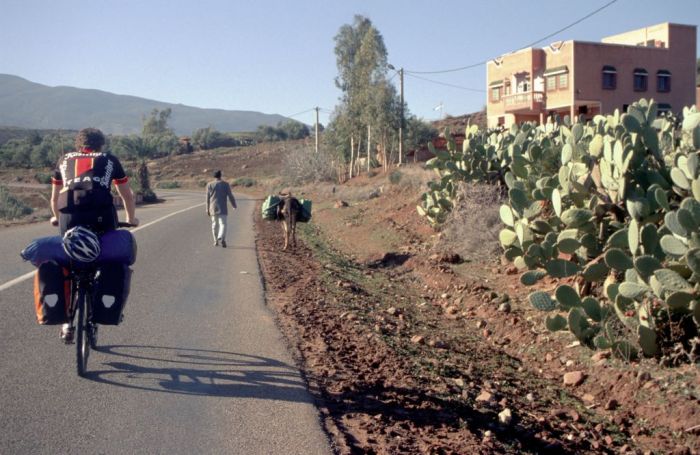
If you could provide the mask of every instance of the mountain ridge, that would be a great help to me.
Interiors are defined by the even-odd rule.
[[[255,131],[259,125],[274,126],[288,118],[278,114],[268,114],[246,110],[229,110],[214,108],[203,108],[149,99],[137,96],[117,94],[98,89],[57,86],[53,87],[33,82],[18,76],[7,74],[0,74],[0,125],[37,129],[65,129],[78,130],[87,126],[97,127],[109,134],[136,134],[141,132],[143,117],[149,114],[154,109],[162,110],[168,108],[173,111],[168,125],[179,135],[190,134],[197,129],[211,126],[219,131],[232,132]]]

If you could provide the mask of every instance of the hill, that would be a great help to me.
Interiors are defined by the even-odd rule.
[[[133,96],[115,94],[104,91],[61,86],[52,87],[32,82],[17,76],[0,74],[0,125],[37,129],[63,129],[78,130],[87,126],[93,126],[112,134],[123,134],[140,133],[142,125],[142,117],[155,109],[172,109],[172,114],[169,124],[177,134],[190,134],[196,129],[210,126],[221,131],[231,132],[254,131],[259,125],[273,126],[286,119],[282,115],[261,113],[253,111],[237,111],[218,109],[206,109],[146,99]]]

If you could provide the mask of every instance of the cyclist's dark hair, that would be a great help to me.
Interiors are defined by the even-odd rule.
[[[76,137],[75,144],[77,151],[85,148],[97,151],[103,147],[105,143],[105,138],[103,133],[99,129],[93,128],[85,128],[80,130]]]
[[[222,175],[222,174],[221,170],[215,170],[213,173],[214,178],[220,179]]]

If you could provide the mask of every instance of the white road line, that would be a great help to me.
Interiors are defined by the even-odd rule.
[[[131,232],[135,232],[150,226],[171,217],[200,206],[204,205],[204,203],[200,203],[190,207],[174,212],[159,218],[146,224],[139,226],[135,228],[131,229]],[[0,291],[3,291],[15,285],[32,278],[36,273],[33,271],[9,281],[1,285],[0,286]]]

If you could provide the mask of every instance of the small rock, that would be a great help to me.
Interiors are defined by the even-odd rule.
[[[575,362],[572,360],[567,360],[565,364],[566,367],[570,367],[574,365]]]
[[[486,321],[482,320],[479,320],[476,325],[476,328],[479,329],[483,328],[487,325]]]
[[[391,307],[386,310],[386,312],[390,315],[394,316],[400,313],[398,309],[394,307]]]
[[[512,421],[512,414],[510,410],[511,409],[506,408],[498,414],[498,418],[500,423],[504,425],[509,425]]]
[[[640,371],[637,376],[637,382],[641,384],[644,384],[648,382],[652,379],[651,374],[648,372],[644,372]]]
[[[518,268],[514,266],[513,266],[506,268],[506,274],[509,275],[513,275],[518,274]]]
[[[425,339],[425,337],[421,335],[415,335],[409,340],[414,344],[423,344]]]
[[[490,329],[484,329],[482,332],[483,337],[487,338],[491,336],[492,333]]]
[[[582,396],[582,400],[586,402],[591,403],[595,401],[595,397],[591,394],[589,393],[587,393]]]
[[[484,439],[490,439],[493,435],[492,431],[490,430],[488,430],[484,432]]]
[[[483,390],[482,390],[478,396],[476,397],[476,401],[479,402],[490,402],[494,400],[493,394],[487,391]]]
[[[349,313],[346,317],[346,319],[350,321],[354,321],[358,319],[358,317],[357,315],[353,313]]]
[[[463,379],[461,378],[456,378],[454,381],[455,385],[462,388],[465,386],[465,383]]]
[[[580,416],[575,410],[571,410],[569,413],[569,415],[571,418],[573,422],[577,422],[580,420]]]
[[[448,315],[454,315],[458,313],[459,311],[459,309],[457,307],[453,306],[447,306],[449,307],[445,308],[445,313]]]
[[[534,402],[535,398],[533,394],[532,393],[528,393],[526,396],[526,399],[530,402]]]
[[[446,343],[441,340],[437,339],[433,340],[430,340],[428,343],[429,346],[432,347],[439,349],[446,349],[447,347]]]
[[[552,353],[547,353],[545,356],[545,361],[550,362],[553,360],[554,356]]]
[[[500,312],[509,313],[511,310],[511,306],[509,302],[503,302],[505,303],[501,303],[498,309]]]
[[[586,376],[582,371],[574,371],[565,373],[563,377],[563,381],[564,385],[577,386],[581,384],[585,380]]]
[[[611,399],[607,401],[604,407],[604,409],[609,411],[617,409],[617,408],[619,405],[618,401],[614,399]]]
[[[334,207],[337,208],[341,208],[348,207],[348,203],[347,202],[342,200],[339,200],[335,202]]]
[[[607,359],[609,358],[611,354],[610,351],[600,351],[598,352],[597,352],[591,356],[591,360],[594,362],[598,362],[602,360]]]

